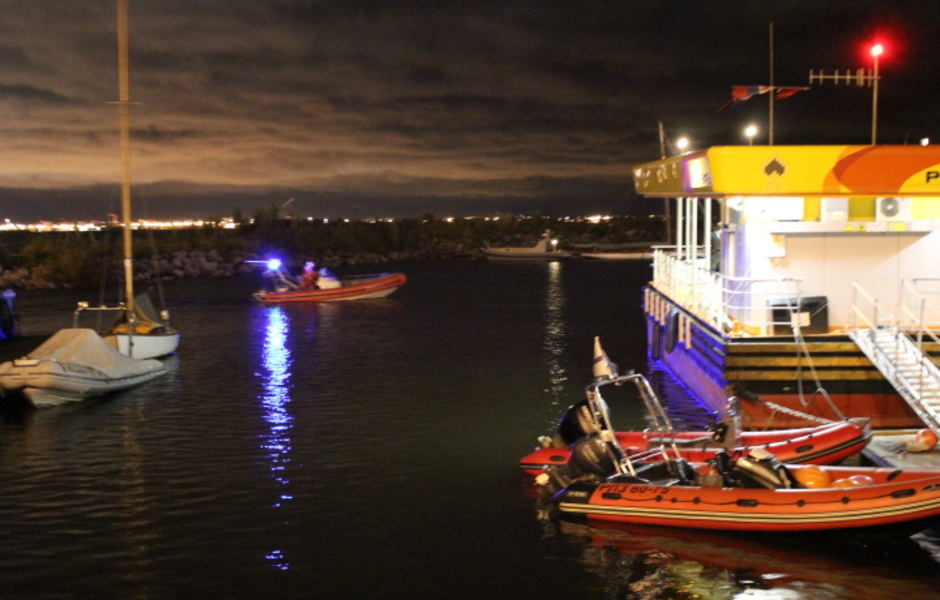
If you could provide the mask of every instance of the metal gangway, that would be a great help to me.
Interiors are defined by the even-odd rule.
[[[925,424],[940,436],[940,371],[924,348],[925,341],[940,344],[932,316],[937,314],[937,306],[930,304],[930,294],[923,291],[923,287],[940,283],[939,279],[912,279],[903,282],[897,310],[889,313],[857,283],[853,283],[853,298],[847,330],[850,337],[912,408]]]

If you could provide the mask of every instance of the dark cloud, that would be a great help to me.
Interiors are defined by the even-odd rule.
[[[13,103],[40,103],[63,104],[71,103],[69,99],[49,89],[42,89],[27,85],[0,85],[0,97],[4,98]]]
[[[657,0],[468,0],[334,1],[130,0],[134,183],[165,206],[196,216],[229,212],[236,198],[246,213],[284,192],[296,197],[351,198],[348,207],[433,210],[433,197],[445,207],[466,196],[469,210],[529,199],[531,206],[585,206],[601,200],[616,209],[631,192],[630,166],[659,154],[658,126],[662,121],[670,138],[687,134],[697,146],[740,143],[746,122],[766,123],[768,105],[762,97],[719,110],[730,98],[730,86],[770,83],[769,27],[774,23],[774,81],[781,85],[807,85],[808,70],[865,67],[864,44],[883,34],[892,46],[883,61],[879,142],[898,143],[940,135],[933,61],[940,51],[940,25],[926,3],[913,1],[831,0],[668,2]],[[69,186],[86,191],[69,209],[101,213],[86,190],[110,189],[119,179],[116,97],[115,0],[0,0],[0,107],[5,142],[0,145],[0,211],[9,213],[37,202],[17,202],[13,189],[59,190]],[[777,143],[868,143],[871,99],[869,89],[820,85],[776,105],[775,134]]]

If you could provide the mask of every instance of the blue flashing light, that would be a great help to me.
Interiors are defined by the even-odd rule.
[[[267,260],[267,268],[272,271],[280,270],[281,264],[281,260],[276,258]]]

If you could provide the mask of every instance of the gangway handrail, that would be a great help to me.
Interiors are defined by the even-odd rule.
[[[906,291],[911,297],[912,306],[905,302],[900,302],[899,311],[910,319],[912,327],[916,332],[917,338],[917,347],[922,350],[924,334],[936,343],[940,344],[940,336],[930,327],[925,319],[928,298],[926,294],[917,289],[917,284],[921,282],[940,282],[940,278],[914,278],[902,282],[902,294]]]
[[[931,392],[940,381],[940,370],[923,348],[923,337],[925,333],[936,341],[940,341],[926,325],[925,319],[926,297],[916,287],[916,280],[902,282],[897,311],[887,318],[879,319],[879,311],[883,311],[880,304],[855,281],[852,285],[854,295],[850,311],[850,320],[846,327],[849,334],[922,420],[935,432],[940,432],[940,418],[935,407],[926,399],[928,395],[935,396],[935,392]],[[911,319],[911,329],[916,330],[917,336],[916,344],[902,326],[905,316]],[[871,303],[872,311],[870,319],[859,305],[859,297]],[[906,292],[911,296],[912,303],[908,305],[903,297]],[[892,344],[885,339],[889,336],[894,339]],[[863,330],[858,321],[867,328]]]
[[[883,310],[880,302],[866,291],[857,280],[851,283],[851,287],[853,291],[853,296],[849,312],[850,318],[846,326],[847,329],[859,329],[851,316],[856,315],[861,318],[868,327],[867,328],[873,331],[883,324],[878,318],[879,310]],[[858,299],[859,294],[872,305],[872,318],[867,318],[859,306]],[[889,317],[882,322],[886,324],[890,323],[890,312]]]

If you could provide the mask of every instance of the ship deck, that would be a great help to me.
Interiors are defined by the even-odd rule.
[[[861,459],[876,466],[885,467],[927,469],[940,469],[940,445],[929,451],[916,453],[912,452],[904,452],[901,446],[903,442],[911,439],[917,434],[917,429],[897,429],[895,430],[875,430],[870,442],[861,454]]]

